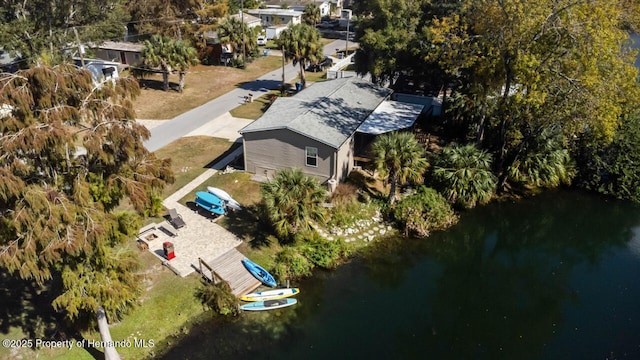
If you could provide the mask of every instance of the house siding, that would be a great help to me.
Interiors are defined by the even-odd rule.
[[[341,158],[333,148],[327,145],[299,134],[286,129],[277,129],[243,134],[245,158],[245,170],[250,173],[271,177],[276,171],[288,168],[298,168],[308,175],[317,177],[322,183],[334,175],[333,165],[336,157]],[[316,147],[318,151],[318,167],[306,166],[306,158],[305,147]]]
[[[121,64],[131,66],[135,66],[139,65],[142,61],[142,57],[140,52],[134,52],[118,50],[99,49],[95,49],[95,57],[99,59],[121,63]],[[123,63],[123,55],[125,61]]]
[[[341,147],[336,154],[337,158],[335,175],[337,180],[344,181],[353,169],[354,159],[354,136],[352,135]]]

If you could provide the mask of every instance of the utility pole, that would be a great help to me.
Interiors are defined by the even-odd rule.
[[[79,52],[81,61],[81,65],[83,69],[85,68],[85,64],[82,46],[80,43],[80,41],[76,27],[73,27],[73,31],[74,31]]]
[[[349,26],[350,20],[347,16],[347,21],[346,36],[345,53],[345,59],[348,55],[348,51],[349,35]]]
[[[285,48],[283,44],[282,47],[282,82],[281,89],[282,87],[282,92],[284,95],[285,87]]]
[[[243,59],[242,68],[246,68],[246,59],[245,40],[244,21],[244,10],[243,6],[244,0],[241,0],[241,19],[242,39],[242,47]]]

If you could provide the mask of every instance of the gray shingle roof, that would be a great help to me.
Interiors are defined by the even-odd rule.
[[[358,127],[380,103],[390,95],[392,91],[358,78],[351,77],[315,83],[292,97],[284,98],[278,98],[260,118],[239,131],[241,134],[262,131],[280,129],[288,129],[328,145],[337,149],[355,132]]]

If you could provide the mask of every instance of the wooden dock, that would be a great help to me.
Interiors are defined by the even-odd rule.
[[[200,259],[200,272],[206,278],[211,281],[217,282],[221,280],[226,281],[230,286],[234,295],[241,296],[251,292],[260,286],[261,282],[251,275],[244,266],[241,261],[246,257],[234,248],[213,260],[207,261]]]

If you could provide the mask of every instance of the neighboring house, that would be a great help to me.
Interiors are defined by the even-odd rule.
[[[331,8],[333,4],[335,10],[335,14],[339,15],[342,9],[343,5],[343,0],[291,0],[287,1],[288,9],[291,9],[302,12],[307,4],[315,2],[319,6],[321,13],[321,17],[331,16]],[[282,8],[283,0],[269,0],[265,2],[267,8]]]
[[[247,10],[248,13],[257,17],[260,18],[263,27],[267,27],[273,25],[277,25],[281,24],[288,25],[290,24],[293,25],[301,23],[302,12],[289,9],[268,9],[253,9]]]
[[[233,48],[231,44],[225,44],[221,43],[219,36],[217,31],[207,31],[203,34],[205,41],[207,50],[206,55],[207,61],[204,63],[209,64],[213,64],[228,65],[233,58],[234,54],[233,52]]]
[[[110,81],[115,82],[119,78],[118,67],[121,64],[117,62],[108,61],[97,59],[84,59],[84,68],[90,71],[92,75],[93,80],[96,85],[103,83],[106,81]],[[79,67],[82,67],[82,59],[78,58],[74,58],[74,64]]]
[[[314,2],[318,5],[320,12],[321,17],[331,16],[330,15],[331,6],[329,2],[324,0],[320,0],[318,1],[312,1]],[[288,9],[303,12],[306,6],[306,4],[302,4],[298,5],[290,5]],[[267,5],[267,8],[281,8],[281,5]]]
[[[276,39],[278,39],[281,32],[288,28],[288,25],[274,25],[266,28],[266,32],[265,30],[267,40]]]
[[[105,42],[94,47],[94,51],[96,58],[109,61],[117,62],[126,66],[136,66],[143,62],[142,53],[144,45],[140,43],[123,42],[105,41]]]
[[[19,55],[15,56],[11,56],[10,52],[0,48],[0,72],[4,72],[13,73],[17,71],[19,67],[20,57]]]
[[[345,78],[315,83],[292,97],[279,98],[274,102],[263,116],[239,131],[243,138],[245,171],[255,174],[258,180],[272,178],[277,171],[287,168],[300,168],[307,174],[318,178],[322,183],[332,180],[343,181],[353,169],[357,132],[370,136],[411,126],[420,113],[421,106],[398,106],[392,101],[386,101],[393,90],[378,86],[358,78]]]
[[[249,28],[254,28],[260,26],[262,26],[261,19],[255,16],[251,15],[247,13],[242,14],[241,15],[240,10],[238,14],[231,15],[232,18],[236,18],[241,20],[245,23],[246,23]]]

